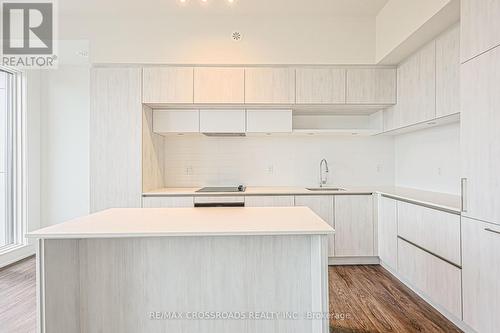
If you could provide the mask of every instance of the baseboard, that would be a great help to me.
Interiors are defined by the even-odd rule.
[[[474,330],[459,318],[448,312],[447,310],[436,304],[431,300],[424,294],[419,290],[413,287],[408,281],[403,278],[391,267],[386,264],[382,261],[380,261],[380,265],[392,275],[410,289],[414,292],[427,303],[449,320],[465,333],[476,333],[476,331]]]
[[[329,257],[328,262],[329,265],[378,265],[380,261],[378,257]]]
[[[0,268],[10,265],[14,263],[30,256],[34,255],[36,251],[35,249],[35,245],[33,244],[28,244],[28,245],[15,249],[7,253],[0,255]]]

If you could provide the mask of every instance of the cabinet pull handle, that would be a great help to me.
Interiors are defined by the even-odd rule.
[[[484,230],[492,233],[499,234],[500,234],[500,231],[497,231],[489,228],[485,228]]]
[[[461,211],[463,212],[467,212],[467,178],[461,178]]]

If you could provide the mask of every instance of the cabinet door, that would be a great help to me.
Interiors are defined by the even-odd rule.
[[[460,216],[457,215],[400,201],[398,203],[398,235],[410,242],[419,246],[432,253],[457,265],[461,265],[460,244]]]
[[[193,197],[189,196],[184,196],[180,197],[142,197],[142,208],[169,208],[190,207],[194,207]]]
[[[396,104],[396,70],[388,68],[368,69],[370,68],[360,68],[356,69],[347,69],[347,104]]]
[[[471,0],[461,0],[461,14],[461,55],[462,63],[500,44],[500,0],[489,0],[485,1]]]
[[[244,133],[246,128],[245,122],[246,122],[245,110],[200,110],[200,132],[205,133]]]
[[[245,196],[245,206],[248,207],[287,207],[294,206],[294,196]]]
[[[334,220],[334,197],[326,195],[307,195],[305,196],[295,196],[295,206],[304,206],[308,207],[312,210],[332,227],[335,225]],[[335,235],[328,235],[328,256],[335,256]]]
[[[457,267],[450,264],[436,257],[401,239],[398,239],[398,273],[411,285],[428,298],[434,303],[442,307],[452,314],[457,318],[462,318],[461,277],[461,270]]]
[[[291,104],[295,103],[295,70],[290,68],[245,68],[245,103],[250,104],[254,103],[267,104]]]
[[[142,125],[141,82],[141,68],[92,68],[91,73],[91,99],[90,122],[90,211],[94,212],[108,208],[123,207],[140,207],[142,191],[141,168],[142,155],[141,150]]]
[[[459,26],[457,25],[439,37],[436,41],[436,116],[439,117],[460,112],[460,33]]]
[[[193,68],[189,67],[145,67],[143,70],[143,103],[193,103]]]
[[[398,87],[397,92],[397,109],[399,121],[398,127],[406,126],[429,120],[434,119],[436,115],[435,110],[435,40],[421,49],[400,65],[398,69],[398,74],[397,83]]]
[[[362,195],[337,195],[335,198],[335,256],[339,257],[346,256],[374,256],[374,236],[373,207],[372,196]]]
[[[153,110],[153,131],[158,134],[179,133],[199,133],[199,110],[189,110]]]
[[[381,260],[392,269],[397,270],[397,201],[393,199],[381,196],[379,197],[378,223],[378,254]]]
[[[500,224],[500,173],[500,133],[499,129],[500,119],[500,95],[499,91],[500,83],[500,49],[499,47],[469,61],[462,66],[461,108],[462,106],[461,122],[462,177],[468,178],[464,199],[465,211],[462,215],[473,218],[494,223]]]
[[[500,307],[500,227],[487,223],[483,223],[467,218],[462,218],[462,228],[463,264],[462,268],[463,282],[463,320],[475,330],[478,332],[492,333],[497,332],[500,325],[500,316],[498,315]]]
[[[247,133],[288,133],[292,132],[292,110],[268,110],[261,109],[257,110],[246,110],[246,125]]]
[[[344,104],[346,95],[346,70],[339,68],[296,68],[296,104]]]
[[[244,103],[244,68],[218,67],[201,67],[194,69],[194,103]]]

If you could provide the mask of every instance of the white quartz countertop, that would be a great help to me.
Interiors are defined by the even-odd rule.
[[[239,207],[229,208],[120,208],[110,209],[83,217],[28,233],[27,237],[46,239],[104,238],[149,237],[178,236],[225,236],[248,235],[298,235],[329,234],[334,233],[334,229],[307,207],[273,207],[261,208]]]
[[[461,210],[461,203],[460,196],[451,194],[428,191],[409,188],[389,186],[327,186],[330,187],[336,187],[346,189],[343,191],[311,191],[301,187],[247,187],[245,192],[196,192],[199,188],[162,188],[142,193],[145,196],[217,196],[221,195],[230,196],[274,195],[343,195],[366,194],[377,193],[394,198],[453,212],[459,214]]]

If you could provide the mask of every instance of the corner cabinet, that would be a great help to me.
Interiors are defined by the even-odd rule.
[[[372,195],[336,195],[335,200],[335,257],[366,257],[375,256],[374,242],[375,242],[373,211],[374,211],[373,200]]]
[[[142,129],[141,76],[141,68],[91,68],[90,145],[90,211],[95,212],[109,208],[124,207],[140,207],[142,191],[141,167],[142,155],[141,151]]]
[[[463,319],[465,323],[478,332],[489,333],[497,332],[500,325],[500,317],[498,312],[500,305],[500,226],[480,222],[466,218],[462,218],[462,229],[463,265],[462,269],[463,283]]]

